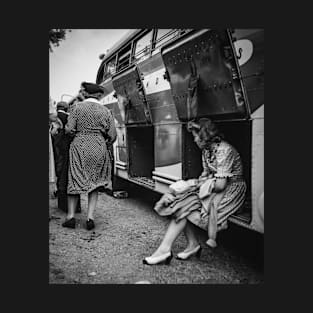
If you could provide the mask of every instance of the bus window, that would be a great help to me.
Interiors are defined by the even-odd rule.
[[[107,74],[112,75],[116,72],[116,70],[115,57],[114,59],[110,61],[107,63],[106,72]]]
[[[103,63],[98,73],[97,78],[97,84],[103,83],[102,82],[105,78],[105,70],[104,72],[105,67]]]
[[[186,34],[187,33],[193,30],[194,29],[180,29],[180,35]]]
[[[119,71],[125,68],[129,65],[131,52],[131,45],[128,45],[125,49],[121,50],[118,54],[117,71]]]
[[[175,37],[179,34],[179,30],[175,29],[157,29],[157,32],[155,44],[155,50],[156,52],[160,51],[160,46],[161,46],[169,41]]]
[[[153,31],[150,31],[136,42],[135,45],[135,53],[134,57],[136,61],[140,60],[144,60],[148,58],[150,53],[151,48],[152,34]]]
[[[113,58],[106,63],[104,74],[101,78],[100,76],[101,81],[103,81],[112,76],[116,71],[116,57],[114,56]]]

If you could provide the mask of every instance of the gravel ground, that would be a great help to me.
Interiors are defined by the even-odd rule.
[[[200,260],[194,257],[187,261],[181,261],[173,258],[170,265],[147,266],[142,263],[142,259],[152,253],[160,243],[169,219],[158,216],[152,209],[154,203],[160,196],[140,188],[129,189],[129,197],[125,199],[116,199],[104,193],[100,193],[95,218],[96,228],[90,232],[85,229],[85,220],[87,212],[87,196],[81,196],[82,213],[76,215],[78,223],[75,229],[68,229],[61,226],[66,214],[57,209],[56,199],[52,198],[50,192],[49,205],[50,214],[49,227],[49,280],[50,284],[132,284],[136,283],[167,284],[240,284],[247,283],[252,284],[263,283],[264,279],[263,268],[263,243],[257,235],[248,231],[231,227],[219,235],[217,248],[213,250],[205,245],[206,235],[204,231],[199,230],[200,242],[203,248]],[[184,249],[186,242],[185,238],[182,234],[175,243],[173,249],[174,254]]]

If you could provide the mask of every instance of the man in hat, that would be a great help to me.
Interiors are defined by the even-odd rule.
[[[63,125],[62,129],[53,137],[54,150],[55,154],[55,164],[57,180],[57,188],[58,208],[65,212],[69,211],[68,210],[67,205],[67,194],[68,174],[69,150],[71,139],[69,135],[65,134],[65,125],[67,124],[68,114],[68,110],[69,106],[67,102],[61,101],[57,103],[57,116],[61,121]],[[80,202],[80,198],[75,212],[81,212]]]

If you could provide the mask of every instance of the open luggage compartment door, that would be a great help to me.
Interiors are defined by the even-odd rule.
[[[134,66],[123,71],[119,73],[113,77],[113,86],[115,90],[118,101],[118,105],[126,124],[151,124],[151,115],[147,104],[143,86],[138,70],[136,66]]]
[[[233,117],[236,118],[246,118],[248,113],[237,67],[236,56],[231,43],[231,38],[227,30],[202,30],[190,34],[162,48],[161,52],[166,69],[179,119],[183,121],[204,117],[215,116],[220,119]],[[190,82],[193,78],[197,81],[195,92],[196,101],[190,102],[188,96],[190,89]]]

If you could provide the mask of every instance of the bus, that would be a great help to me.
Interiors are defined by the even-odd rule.
[[[243,161],[245,179],[248,185],[246,200],[241,209],[231,216],[229,220],[236,224],[255,231],[264,234],[264,29],[134,29],[129,32],[106,53],[100,56],[101,61],[95,81],[105,89],[104,97],[99,101],[111,110],[114,116],[118,135],[114,148],[115,164],[115,175],[124,180],[135,183],[160,193],[166,193],[170,184],[179,180],[185,180],[198,177],[202,171],[201,152],[196,145],[187,127],[189,121],[205,117],[213,119],[224,133],[225,137],[239,152]],[[196,75],[197,79],[197,105],[191,105],[188,95],[190,79]]]

